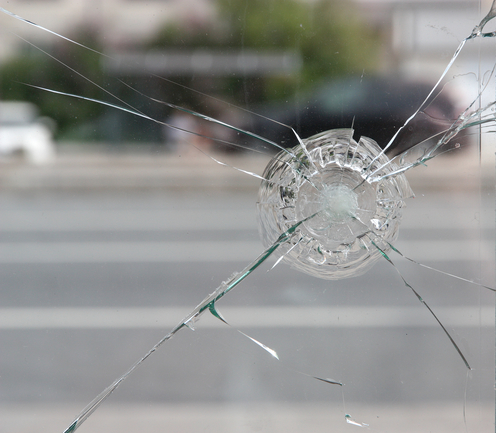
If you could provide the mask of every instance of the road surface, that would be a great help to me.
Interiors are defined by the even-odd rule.
[[[274,262],[257,271],[216,305],[229,325],[207,314],[197,323],[196,331],[182,330],[136,370],[83,427],[81,431],[221,431],[350,431],[343,415],[349,412],[355,421],[370,424],[378,431],[397,431],[406,419],[411,431],[465,431],[464,401],[469,432],[492,426],[494,301],[492,294],[473,285],[393,257],[402,275],[425,299],[454,338],[474,370],[470,373],[439,325],[385,260],[362,277],[334,282],[321,280],[297,273],[283,263],[268,271]],[[249,188],[188,188],[179,190],[152,188],[24,188],[6,188],[0,195],[1,210],[0,239],[0,364],[1,432],[33,431],[31,427],[60,430],[94,397],[150,349],[163,335],[233,272],[241,270],[263,250],[256,229],[256,190]],[[471,190],[424,188],[407,205],[397,246],[404,254],[429,266],[490,285],[494,278],[494,233],[491,216],[494,199],[484,188],[477,195]],[[343,387],[316,380],[312,376],[343,382]],[[276,352],[279,360],[239,331]]]

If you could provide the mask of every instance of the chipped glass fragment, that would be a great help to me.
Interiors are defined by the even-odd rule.
[[[363,423],[358,422],[354,420],[353,419],[350,414],[345,414],[345,419],[347,423],[352,425],[360,427],[368,428],[370,427],[369,424]]]

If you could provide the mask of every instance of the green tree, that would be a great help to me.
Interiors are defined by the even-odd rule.
[[[217,47],[267,49],[294,49],[300,53],[303,63],[300,75],[292,77],[273,77],[265,80],[264,99],[275,99],[289,96],[297,88],[304,90],[311,87],[321,80],[372,69],[376,66],[379,35],[361,22],[352,4],[326,0],[305,1],[301,0],[217,0],[218,19],[209,26],[191,26],[176,24],[165,26],[163,30],[154,40],[151,45],[155,47]]]
[[[58,91],[84,96],[90,98],[102,98],[102,92],[83,76],[92,81],[102,83],[102,75],[99,55],[86,49],[60,41],[49,50],[49,55],[34,48],[30,48],[26,51],[2,64],[0,68],[0,97],[4,100],[19,100],[32,102],[40,108],[42,114],[53,118],[57,124],[57,136],[72,136],[79,126],[99,116],[104,107],[73,98],[62,98],[56,94],[35,89],[30,86],[38,86]],[[85,45],[98,50],[98,45],[93,37],[84,32],[80,32],[72,38]],[[69,68],[65,67],[62,63],[67,64]]]

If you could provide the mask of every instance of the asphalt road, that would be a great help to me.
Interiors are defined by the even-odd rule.
[[[165,427],[165,431],[328,431],[355,428],[344,421],[344,413],[350,412],[355,420],[373,425],[379,431],[395,431],[406,420],[412,431],[476,431],[492,423],[494,352],[494,298],[488,291],[395,257],[395,263],[406,281],[422,295],[455,339],[474,370],[470,373],[439,325],[385,259],[362,277],[334,282],[319,280],[294,271],[284,264],[258,270],[217,304],[229,326],[206,313],[193,332],[185,328],[156,352],[124,382],[81,431],[150,431]],[[76,191],[39,189],[1,192],[0,257],[0,398],[2,402],[0,432],[31,431],[28,420],[58,429],[66,426],[79,410],[145,353],[211,291],[235,271],[239,271],[263,250],[256,229],[256,190],[98,190]],[[490,285],[494,280],[494,235],[492,213],[494,198],[486,192],[424,190],[408,203],[397,246],[403,253],[427,265]],[[311,376],[342,381],[342,387],[317,380]],[[278,359],[238,330],[278,353]],[[462,419],[465,406],[467,423]]]

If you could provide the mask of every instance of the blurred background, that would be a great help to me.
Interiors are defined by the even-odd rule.
[[[0,432],[62,431],[86,404],[156,343],[170,328],[235,271],[241,270],[263,250],[257,234],[256,205],[259,180],[232,167],[261,175],[276,149],[269,143],[202,120],[163,103],[176,104],[270,139],[283,147],[296,145],[294,134],[257,114],[288,124],[304,137],[329,129],[354,127],[357,136],[368,135],[383,147],[425,99],[461,43],[491,7],[485,1],[281,0],[103,0],[12,0],[0,6],[43,27],[90,47],[91,51],[5,14],[0,17]],[[361,277],[329,283],[298,273],[283,264],[258,270],[217,305],[232,328],[211,317],[201,318],[195,332],[182,331],[140,367],[82,427],[81,431],[181,431],[254,432],[349,431],[358,427],[346,422],[345,416],[383,432],[478,432],[494,430],[494,296],[490,291],[416,265],[397,256],[393,259],[404,278],[424,297],[457,342],[473,368],[469,373],[444,333],[386,260]],[[471,128],[446,148],[452,151],[406,173],[417,197],[407,201],[397,247],[406,255],[426,265],[494,288],[494,138],[489,128]],[[428,121],[414,123],[400,144],[389,150],[392,156],[444,129],[485,89],[480,105],[494,101],[494,41],[490,38],[467,45],[444,79],[440,92],[426,110]],[[240,330],[277,351],[280,362],[235,330]],[[150,120],[87,99],[96,99],[149,116]],[[343,381],[343,388],[314,380],[311,375]],[[164,122],[198,134],[185,134],[167,127]]]
[[[137,1],[78,2],[58,0],[10,3],[21,16],[31,16],[35,22],[104,54],[93,52],[3,15],[3,43],[0,49],[0,97],[4,100],[29,101],[37,106],[41,115],[53,120],[50,126],[58,141],[101,142],[117,144],[130,143],[165,144],[170,150],[176,137],[160,125],[101,105],[89,104],[82,100],[61,98],[57,94],[35,91],[25,83],[119,104],[119,99],[159,120],[181,121],[169,106],[152,102],[151,98],[177,104],[267,135],[284,143],[290,136],[283,130],[272,131],[274,126],[206,98],[201,92],[252,110],[291,125],[306,137],[326,129],[351,126],[354,118],[358,134],[370,135],[383,146],[423,100],[446,66],[460,40],[471,32],[479,7],[479,2],[455,1],[420,2],[388,1],[261,1],[225,0],[155,1],[148,4]],[[449,119],[455,118],[471,101],[464,86],[457,85],[445,91],[435,113]],[[472,49],[465,57],[462,64],[491,61],[491,54]],[[90,81],[112,92],[113,98]],[[17,121],[34,119],[25,114]],[[195,88],[196,93],[180,85]]]

